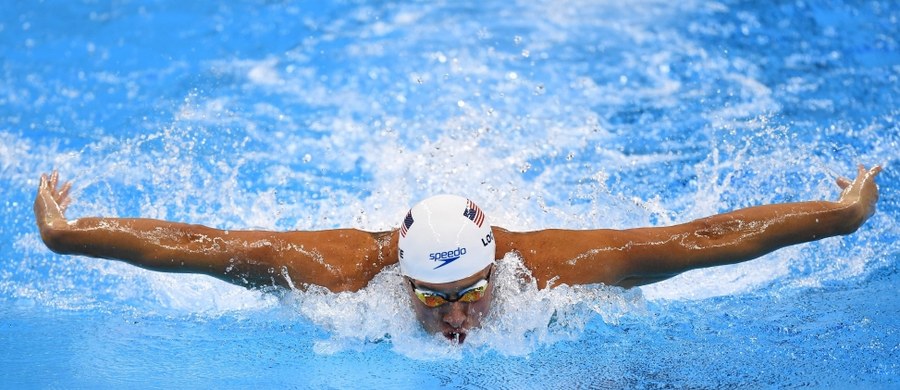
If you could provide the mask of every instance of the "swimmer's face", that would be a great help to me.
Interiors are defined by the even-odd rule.
[[[440,333],[449,340],[463,343],[467,334],[470,329],[480,327],[482,319],[489,311],[492,299],[492,283],[488,280],[493,266],[489,266],[483,270],[467,278],[454,282],[437,284],[433,283],[427,283],[407,278],[412,283],[406,283],[417,318],[425,329],[431,333]],[[455,302],[448,302],[436,307],[430,307],[421,301],[413,288],[439,293],[452,300],[461,299]],[[459,295],[478,288],[486,279],[488,282],[481,298],[473,302],[464,302]]]

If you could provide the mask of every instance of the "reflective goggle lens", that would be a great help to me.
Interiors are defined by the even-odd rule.
[[[472,287],[466,290],[455,300],[451,300],[444,295],[436,292],[415,288],[414,290],[416,295],[422,303],[429,307],[437,307],[449,302],[454,302],[458,301],[470,303],[480,300],[484,295],[486,291],[488,282],[485,278]]]

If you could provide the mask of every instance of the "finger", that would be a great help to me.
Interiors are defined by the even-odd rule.
[[[71,188],[71,182],[68,182],[64,183],[62,188],[59,192],[57,199],[61,199],[62,200],[67,199]]]
[[[858,167],[858,177],[865,175],[866,171],[867,171],[864,166],[863,164],[858,164],[857,169]]]
[[[836,179],[836,182],[838,186],[842,189],[846,189],[851,183],[850,179],[845,178],[841,177]]]
[[[69,204],[70,204],[70,198],[65,198],[58,204],[60,211],[60,212],[65,213]]]
[[[58,178],[58,173],[55,169],[51,174],[50,178],[50,182],[49,184],[51,189],[55,190],[57,186]]]
[[[41,176],[39,185],[39,189],[42,189],[46,187],[47,185],[48,177],[46,173],[43,173]]]
[[[882,167],[877,165],[868,170],[870,171],[868,172],[874,176],[876,176],[882,171]]]

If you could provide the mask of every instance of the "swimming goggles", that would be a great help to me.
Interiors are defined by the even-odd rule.
[[[446,294],[432,290],[417,288],[410,278],[409,281],[418,299],[425,305],[431,308],[435,308],[443,305],[449,302],[464,302],[469,303],[478,301],[485,295],[490,277],[490,272],[486,278],[479,281],[470,287],[456,294],[456,298],[452,299]]]

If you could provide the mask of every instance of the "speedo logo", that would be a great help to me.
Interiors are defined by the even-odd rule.
[[[429,253],[429,259],[433,261],[438,261],[442,263],[433,269],[437,269],[447,265],[459,259],[461,256],[466,254],[466,248],[462,247],[458,247],[457,249],[450,251]]]

